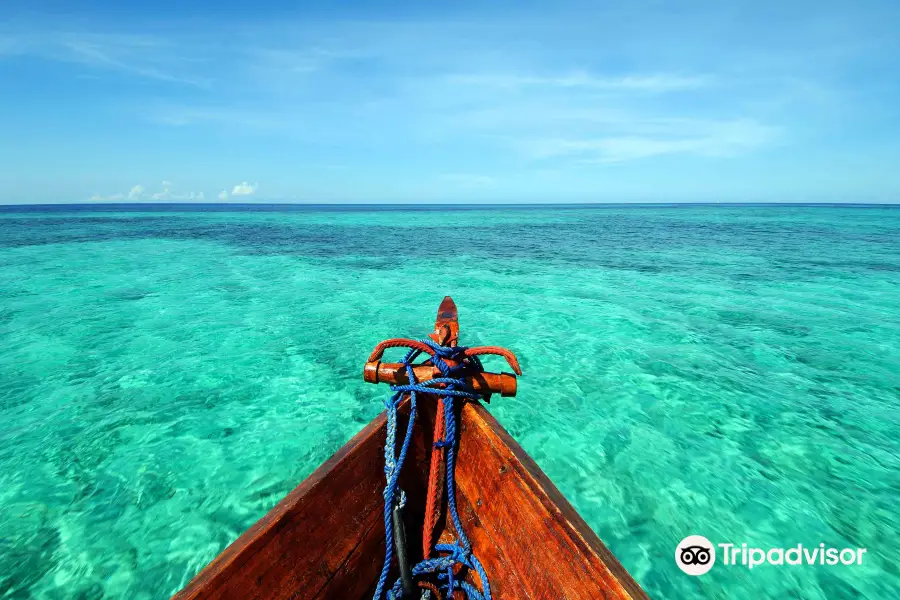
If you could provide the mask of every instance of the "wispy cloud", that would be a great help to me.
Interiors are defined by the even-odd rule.
[[[440,183],[462,188],[481,188],[493,186],[497,181],[497,177],[474,173],[445,173],[438,176],[438,180]]]
[[[181,127],[229,128],[242,135],[285,136],[304,143],[337,143],[374,149],[386,137],[375,132],[389,130],[392,141],[412,146],[448,142],[474,144],[483,151],[506,152],[511,148],[528,157],[592,155],[614,162],[674,153],[717,156],[764,146],[766,139],[759,135],[756,143],[722,143],[718,134],[670,131],[674,119],[703,121],[675,107],[684,95],[709,94],[720,85],[720,75],[683,69],[619,69],[613,74],[597,68],[574,67],[558,57],[551,63],[534,54],[529,65],[501,55],[481,38],[473,44],[484,52],[469,51],[455,37],[465,34],[467,25],[438,29],[431,23],[418,28],[387,24],[366,29],[347,24],[335,24],[328,35],[302,28],[293,42],[275,35],[259,46],[260,38],[240,36],[226,47],[203,39],[198,44],[178,36],[66,33],[58,38],[44,34],[19,36],[13,45],[18,51],[167,82],[202,85],[226,77],[242,84],[225,86],[200,102],[163,102],[141,108],[146,117],[158,124]],[[231,196],[252,195],[257,187],[245,181],[230,192]],[[757,120],[735,105],[733,119]],[[232,73],[216,71],[214,64],[229,63]],[[650,129],[663,128],[660,136]],[[417,44],[421,51],[409,53]]]
[[[563,88],[577,88],[606,91],[659,93],[697,89],[707,86],[713,78],[708,76],[675,74],[667,73],[646,75],[636,74],[617,77],[602,77],[582,70],[569,73],[539,76],[514,74],[487,74],[453,75],[447,78],[449,83],[490,88],[535,88],[540,87]]]
[[[98,71],[109,71],[167,83],[185,84],[198,87],[205,87],[211,84],[209,77],[197,74],[195,60],[185,60],[181,54],[183,49],[178,41],[160,36],[137,34],[112,34],[61,29],[57,30],[42,30],[19,33],[5,33],[0,30],[0,56],[32,56],[48,60],[75,64]]]
[[[629,135],[625,134],[597,137],[533,139],[517,143],[520,150],[526,155],[535,159],[566,157],[575,157],[581,162],[614,163],[672,154],[688,154],[710,157],[723,157],[734,156],[766,145],[777,139],[779,129],[748,120],[721,123],[715,122],[674,120],[668,123],[668,127],[664,127],[665,121],[650,122],[650,129],[656,135]],[[632,129],[639,131],[646,128],[638,119]]]

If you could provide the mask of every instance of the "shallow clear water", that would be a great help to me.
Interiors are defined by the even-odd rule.
[[[167,598],[375,415],[387,390],[362,383],[361,367],[372,346],[385,337],[427,335],[441,297],[451,293],[460,308],[464,344],[504,344],[518,353],[525,371],[518,398],[495,400],[490,409],[543,468],[653,598],[900,598],[900,325],[900,208],[699,207],[430,210],[303,209],[183,210],[0,210],[0,598]],[[699,579],[682,574],[672,561],[676,543],[688,534],[757,546],[826,545],[869,548],[863,566],[719,568]]]

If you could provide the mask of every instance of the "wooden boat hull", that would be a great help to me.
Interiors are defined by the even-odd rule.
[[[295,600],[372,598],[383,560],[385,540],[383,515],[384,461],[383,450],[386,434],[386,418],[383,412],[204,569],[186,588],[173,597],[177,600]],[[465,402],[458,411],[460,435],[456,475],[457,502],[463,526],[471,541],[472,549],[488,573],[494,599],[639,599],[647,596],[541,470],[479,402]],[[399,481],[408,498],[405,521],[422,524],[438,399],[424,394],[419,397],[414,437]],[[422,558],[421,527],[407,527],[410,556],[414,563]],[[444,541],[455,538],[444,511],[436,527]],[[406,430],[408,403],[400,407],[399,431]]]

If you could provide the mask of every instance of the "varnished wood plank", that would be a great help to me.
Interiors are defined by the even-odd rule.
[[[345,561],[339,568],[335,569],[326,585],[314,596],[315,600],[346,600],[350,598],[371,598],[369,590],[373,581],[376,581],[381,569],[384,550],[384,526],[380,511],[376,511],[378,517],[366,531],[362,537],[359,544],[348,554]],[[299,600],[305,596],[299,594],[292,596],[292,600]]]

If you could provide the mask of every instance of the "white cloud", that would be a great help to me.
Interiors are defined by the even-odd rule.
[[[149,192],[141,185],[134,185],[127,194],[123,193],[119,193],[108,195],[95,194],[91,196],[90,201],[121,201],[126,200],[132,202],[136,202],[149,200],[158,201],[201,201],[205,200],[205,196],[204,192],[174,192],[168,187],[156,192]]]
[[[239,196],[250,195],[254,194],[258,187],[258,183],[251,184],[247,182],[242,182],[242,183],[235,185],[231,193],[234,196]]]
[[[125,199],[126,196],[123,194],[115,194],[107,196],[97,195],[99,194],[93,194],[90,199],[92,201],[116,201]]]
[[[173,183],[167,180],[163,180],[161,183],[161,184],[164,188],[168,188],[173,186]]]
[[[223,190],[218,194],[218,198],[221,200],[226,200],[229,196],[229,194],[227,190]]]
[[[204,200],[205,196],[203,192],[196,192],[174,193],[167,188],[159,192],[152,194],[152,200],[163,201],[200,201]]]
[[[139,199],[144,195],[145,189],[142,185],[138,184],[138,185],[133,186],[127,195],[128,199]]]

